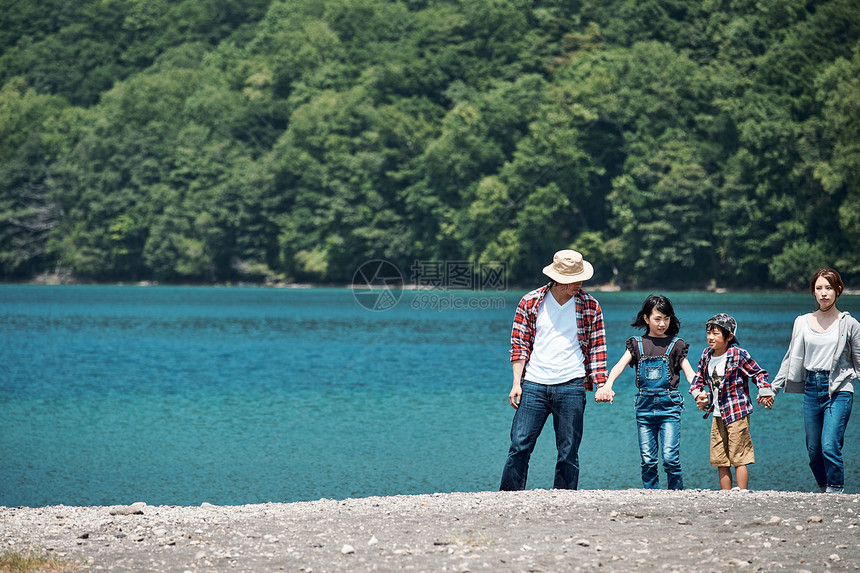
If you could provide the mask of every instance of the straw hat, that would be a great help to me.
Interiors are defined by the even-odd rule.
[[[593,277],[593,266],[585,260],[579,252],[571,250],[561,250],[556,252],[553,258],[553,263],[544,267],[543,272],[544,274],[558,283],[565,284],[588,280]]]

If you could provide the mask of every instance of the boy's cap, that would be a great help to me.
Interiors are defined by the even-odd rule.
[[[710,325],[716,325],[726,330],[734,336],[736,336],[737,328],[737,321],[727,313],[720,313],[707,320],[706,327]]]

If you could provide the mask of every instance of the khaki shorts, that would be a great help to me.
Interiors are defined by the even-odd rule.
[[[714,467],[744,466],[756,462],[750,432],[750,417],[749,415],[726,426],[721,417],[714,417],[712,422],[710,446],[710,464]]]

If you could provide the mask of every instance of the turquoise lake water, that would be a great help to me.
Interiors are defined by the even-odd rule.
[[[161,505],[234,504],[496,489],[508,447],[512,410],[508,404],[511,376],[508,356],[511,321],[522,292],[406,291],[388,311],[372,311],[348,289],[300,289],[71,286],[0,286],[0,506],[103,505],[140,501]],[[786,347],[794,317],[813,308],[808,294],[662,293],[669,295],[683,324],[680,335],[690,342],[693,367],[706,344],[702,324],[715,312],[731,312],[739,321],[738,339],[761,365],[775,374]],[[590,393],[581,448],[581,489],[620,489],[641,487],[633,408],[632,369],[614,386],[618,393],[614,405],[595,404]],[[750,468],[751,489],[812,491],[814,484],[806,459],[800,395],[780,395],[772,412],[758,406],[751,420],[757,463]],[[716,489],[719,484],[708,460],[710,420],[704,420],[688,394],[682,425],[682,463],[686,487]],[[648,292],[594,293],[604,308],[611,366],[622,355],[626,338],[639,333],[628,325]],[[555,453],[551,422],[539,441],[531,465],[528,488],[551,488]],[[846,434],[846,491],[860,493],[860,412],[855,412]],[[838,307],[860,317],[860,297],[844,295]]]

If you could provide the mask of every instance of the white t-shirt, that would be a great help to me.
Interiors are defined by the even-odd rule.
[[[549,385],[564,383],[574,378],[586,377],[585,360],[579,341],[577,320],[574,297],[567,301],[563,306],[558,303],[551,292],[547,292],[539,307],[536,320],[536,330],[533,348],[525,368],[524,380]]]
[[[814,370],[830,370],[832,366],[833,358],[837,347],[839,334],[838,321],[825,332],[819,332],[814,330],[810,323],[811,317],[804,321],[805,327],[803,332],[804,356],[804,368],[809,371]]]
[[[714,405],[713,415],[716,417],[721,417],[721,413],[718,400],[719,390],[725,380],[726,368],[726,364],[728,353],[722,355],[717,357],[712,357],[708,365],[708,374],[713,391],[712,402]]]

